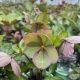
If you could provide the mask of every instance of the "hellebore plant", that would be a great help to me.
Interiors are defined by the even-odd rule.
[[[33,62],[38,68],[43,69],[47,68],[50,64],[55,63],[56,63],[58,59],[58,55],[57,51],[53,45],[49,37],[44,34],[43,34],[39,32],[36,33],[32,32],[34,33],[30,33],[26,35],[25,35],[23,39],[26,46],[26,54],[30,59],[31,57]]]
[[[71,10],[70,8],[68,13],[66,13],[67,9],[65,9],[66,11],[63,10],[64,9],[66,4],[64,5],[59,5],[58,7],[56,6],[53,8],[52,6],[48,6],[45,2],[45,0],[40,0],[40,4],[34,4],[29,1],[31,0],[28,0],[23,6],[21,5],[18,7],[25,7],[25,9],[21,10],[18,12],[16,8],[10,11],[12,12],[7,14],[2,14],[1,12],[0,18],[0,22],[1,26],[0,30],[1,32],[0,36],[0,73],[3,74],[3,71],[1,71],[5,69],[5,72],[4,72],[9,79],[8,80],[59,80],[63,80],[61,76],[58,76],[58,74],[60,74],[64,76],[67,76],[68,71],[66,72],[63,68],[66,61],[68,63],[71,58],[71,54],[72,56],[75,51],[74,48],[75,45],[80,43],[80,36],[72,36],[68,37],[68,36],[72,34],[73,35],[72,30],[76,30],[77,32],[76,23],[70,18],[74,16],[67,16],[73,11],[69,11]],[[79,78],[80,74],[80,70],[78,73],[76,70],[77,78],[75,79]],[[10,41],[6,41],[10,39],[5,39],[4,38],[8,37],[11,36]],[[60,56],[61,58],[65,58],[63,62],[60,60]],[[74,71],[73,72],[70,77],[70,79],[72,79]],[[18,78],[14,78],[15,76],[11,73],[13,72],[17,77]],[[65,70],[73,69],[67,65],[69,69],[67,69]],[[11,66],[12,70],[8,68]],[[66,58],[69,59],[68,61],[66,60],[65,60]],[[7,80],[7,79],[6,78],[2,80]],[[21,78],[19,79],[19,77],[23,77]],[[35,1],[33,0],[32,0],[33,2]],[[55,8],[57,9],[55,10],[54,8]],[[17,62],[18,60],[19,64]],[[80,32],[76,33],[77,34]],[[72,7],[71,5],[70,7]],[[60,10],[61,8],[62,10]],[[63,11],[63,13],[61,12]],[[59,14],[60,12],[60,16]],[[66,80],[65,78],[64,80]],[[63,9],[62,8],[63,6]],[[73,27],[74,26],[76,27]],[[62,54],[64,55],[61,55]],[[10,77],[12,78],[9,78]]]
[[[15,13],[14,11],[13,13],[3,14],[0,15],[0,23],[3,27],[4,32],[9,33],[10,33],[12,29],[12,25],[14,25],[18,22],[17,21],[22,19],[24,17],[18,12]]]

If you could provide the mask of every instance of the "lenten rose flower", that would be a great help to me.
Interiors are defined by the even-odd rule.
[[[65,40],[73,44],[77,44],[80,43],[80,36],[70,36],[72,37],[65,38]]]
[[[11,56],[8,55],[2,52],[0,52],[0,67],[4,67],[8,65],[11,61]]]
[[[35,7],[34,10],[35,13],[38,14],[41,12],[39,8],[37,7]]]
[[[65,38],[63,43],[59,50],[60,53],[64,53],[62,54],[66,57],[70,57],[74,52],[74,45],[80,43],[80,36],[70,36],[72,37]]]
[[[30,33],[26,35],[23,37],[24,43],[26,45],[26,49],[25,54],[30,58],[31,58],[36,67],[40,69],[45,69],[49,67],[52,63],[55,64],[58,60],[58,54],[56,49],[53,45],[52,42],[48,36],[51,35],[49,33],[50,31],[47,33],[47,30],[46,32],[43,33],[45,33],[47,34],[44,34],[42,33],[44,32],[40,32],[34,33]]]
[[[18,63],[14,60],[16,59],[14,59],[9,55],[3,52],[0,52],[0,67],[4,67],[8,65],[9,64],[11,64],[12,69],[14,73],[16,76],[20,76],[21,74],[21,70]]]

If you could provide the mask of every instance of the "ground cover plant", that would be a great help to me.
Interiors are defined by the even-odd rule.
[[[79,80],[80,78],[80,5],[74,5],[68,4],[64,2],[60,5],[47,5],[47,3],[42,0],[41,0],[40,4],[35,3],[35,1],[33,0],[28,0],[23,3],[17,3],[15,4],[11,2],[1,3],[0,6],[0,80]]]

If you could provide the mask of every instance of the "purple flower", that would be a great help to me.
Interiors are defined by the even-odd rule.
[[[12,69],[15,75],[19,77],[21,74],[21,70],[19,64],[14,60],[16,59],[14,59],[9,55],[3,52],[0,52],[0,67],[4,67],[8,65],[9,64],[11,64]]]
[[[70,57],[74,52],[74,45],[80,43],[80,36],[70,36],[72,37],[65,38],[63,43],[62,44],[62,45],[59,50],[60,54],[61,53],[66,57]]]

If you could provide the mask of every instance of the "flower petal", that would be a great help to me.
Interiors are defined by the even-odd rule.
[[[51,63],[56,63],[58,60],[58,55],[57,50],[52,46],[50,46],[46,48],[46,50],[49,56],[51,61],[53,62]]]
[[[7,54],[3,52],[0,52],[0,67],[4,67],[10,63],[11,61],[11,57]]]
[[[27,47],[25,51],[25,53],[29,58],[33,58],[33,56],[35,53],[36,52],[39,50],[39,47]]]
[[[12,58],[11,65],[13,71],[16,76],[20,76],[21,75],[21,71],[20,67],[16,61]]]
[[[39,46],[41,41],[40,40],[37,36],[37,33],[30,33],[26,35],[25,35],[23,39],[26,46],[35,46],[33,47]]]
[[[65,39],[65,40],[71,43],[75,44],[80,43],[80,36],[72,36]]]
[[[36,66],[37,67],[41,69],[44,69],[48,67],[51,63],[51,61],[47,53],[46,55],[46,52],[42,51],[41,51],[40,52],[35,54],[33,58],[33,61]]]
[[[64,53],[62,54],[66,57],[70,57],[70,54],[71,56],[74,52],[74,44],[68,42],[64,42],[59,50],[60,53]]]

